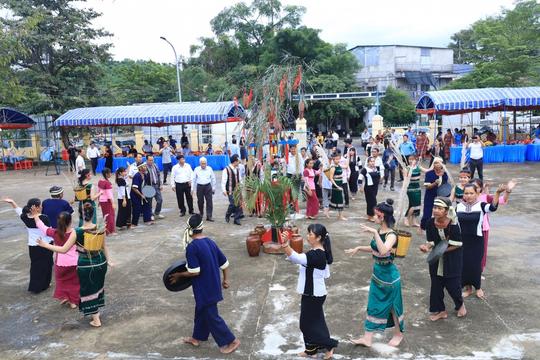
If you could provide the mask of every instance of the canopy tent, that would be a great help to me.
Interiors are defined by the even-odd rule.
[[[233,101],[225,102],[210,102],[206,103],[194,102],[145,104],[126,106],[114,106],[83,108],[79,108],[71,110],[62,115],[54,122],[54,126],[61,127],[74,127],[87,126],[91,127],[108,126],[162,126],[186,124],[207,124],[240,121],[244,116],[244,110],[242,106]]]
[[[0,108],[0,129],[5,130],[23,129],[27,129],[37,124],[30,117],[20,112],[10,108]]]
[[[448,115],[482,111],[528,110],[536,109],[540,109],[540,87],[524,87],[520,88],[494,88],[472,89],[433,91],[425,92],[418,101],[416,107],[416,112],[423,114],[433,114]]]

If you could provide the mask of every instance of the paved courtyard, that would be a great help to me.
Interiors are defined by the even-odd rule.
[[[194,303],[191,290],[175,293],[167,292],[161,281],[162,273],[172,261],[183,256],[180,242],[185,218],[179,218],[173,193],[168,187],[164,192],[165,219],[152,226],[140,226],[108,240],[115,267],[108,270],[106,281],[106,306],[103,311],[103,328],[95,329],[76,311],[61,306],[52,297],[53,287],[37,296],[27,292],[29,262],[25,227],[6,203],[0,206],[0,359],[276,359],[293,358],[302,348],[302,338],[298,327],[300,298],[295,292],[297,268],[280,256],[262,254],[254,258],[248,257],[245,244],[246,235],[261,220],[247,217],[241,227],[224,223],[226,200],[221,194],[215,196],[215,223],[206,223],[205,232],[217,242],[230,260],[231,287],[223,292],[225,299],[220,305],[220,312],[242,343],[237,353],[226,356],[221,355],[212,339],[197,349],[181,344],[180,337],[191,335]],[[372,263],[369,255],[346,256],[343,250],[359,244],[369,244],[369,237],[358,229],[366,210],[363,197],[357,198],[346,212],[349,221],[319,220],[330,230],[335,260],[327,286],[329,290],[325,310],[331,334],[340,340],[335,359],[540,359],[540,237],[538,217],[540,212],[540,163],[486,165],[485,177],[499,183],[515,177],[520,183],[512,194],[511,201],[491,217],[492,226],[484,287],[488,300],[466,299],[467,317],[459,320],[452,311],[447,320],[431,323],[428,318],[429,276],[425,256],[417,248],[425,239],[415,235],[409,257],[395,261],[401,270],[406,324],[405,339],[399,349],[388,348],[389,332],[378,337],[372,349],[354,347],[346,341],[362,334]],[[47,198],[49,185],[69,186],[64,176],[44,176],[44,167],[32,170],[0,172],[0,197],[11,196],[21,205],[30,197]],[[397,196],[398,192],[381,191],[378,200]],[[302,220],[296,223],[304,233],[309,221]],[[458,167],[450,166],[455,179]],[[452,309],[451,300],[447,297],[447,309]],[[66,189],[67,198],[72,196],[71,190]]]

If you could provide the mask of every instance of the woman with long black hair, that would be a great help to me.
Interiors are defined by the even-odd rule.
[[[354,147],[350,147],[348,152],[348,156],[350,173],[349,180],[348,185],[349,183],[349,189],[351,193],[351,199],[354,200],[356,195],[358,191],[358,182],[360,171],[362,168],[360,157],[358,156]]]
[[[41,212],[42,207],[40,199],[36,198],[29,199],[25,207],[21,208],[11,199],[5,197],[4,201],[10,204],[15,210],[26,227],[28,235],[28,245],[30,261],[30,278],[28,291],[37,294],[49,288],[52,276],[53,260],[52,252],[39,246],[37,241],[42,236],[41,232],[37,226],[35,221],[31,214],[32,209],[36,208]],[[39,218],[45,225],[49,226],[50,224],[48,217],[42,213]],[[42,241],[50,243],[54,240],[46,235]]]
[[[366,211],[368,220],[374,222],[375,220],[375,215],[374,208],[377,203],[377,196],[380,179],[380,170],[375,164],[375,158],[369,157],[367,160],[366,167],[362,169],[360,173],[363,177],[361,191],[364,192],[366,203]]]
[[[38,245],[49,250],[63,254],[67,253],[72,246],[76,244],[76,249],[79,254],[77,266],[77,271],[80,284],[80,297],[79,310],[86,316],[90,315],[92,319],[89,324],[94,327],[101,327],[100,313],[99,309],[105,305],[105,290],[104,283],[108,265],[113,266],[109,254],[105,239],[103,241],[99,250],[89,250],[85,247],[86,231],[96,232],[97,226],[92,221],[94,217],[94,208],[88,203],[83,206],[83,225],[71,232],[67,241],[61,246],[53,245],[38,239]]]
[[[72,309],[77,308],[80,300],[80,289],[79,280],[77,272],[78,254],[74,245],[65,254],[61,253],[57,254],[54,268],[55,280],[55,289],[53,297],[59,300],[62,305],[68,303]],[[31,214],[42,234],[54,238],[54,245],[63,246],[70,236],[73,231],[72,224],[72,215],[68,212],[63,211],[59,214],[57,219],[56,228],[46,226],[39,217],[40,209],[34,207]]]
[[[86,195],[85,199],[79,200],[79,226],[82,226],[83,222],[83,207],[85,204],[89,204],[93,207],[94,211],[94,217],[92,221],[95,225],[97,222],[97,211],[96,204],[95,200],[99,198],[103,192],[97,191],[97,187],[92,185],[91,180],[92,175],[89,169],[83,169],[80,173],[78,180],[79,186],[85,189]]]
[[[310,224],[308,228],[307,241],[312,248],[304,254],[298,254],[290,247],[285,235],[284,242],[282,246],[289,260],[299,266],[299,274],[297,286],[297,292],[302,295],[301,301],[300,328],[303,335],[306,350],[298,355],[304,357],[316,355],[320,350],[325,351],[325,359],[332,359],[334,348],[338,346],[338,341],[331,338],[326,324],[323,306],[327,293],[325,281],[330,275],[329,266],[333,261],[330,237],[325,227],[320,224]]]
[[[374,330],[382,332],[388,328],[394,328],[394,334],[388,345],[396,347],[400,344],[403,338],[404,322],[404,314],[401,290],[400,273],[397,267],[393,264],[394,256],[394,250],[397,246],[397,235],[393,228],[395,224],[394,212],[392,199],[388,199],[384,202],[376,205],[374,221],[381,226],[377,229],[360,224],[362,230],[374,235],[369,246],[359,246],[344,251],[352,256],[361,251],[371,253],[375,262],[371,279],[367,309],[367,315],[365,323],[365,335],[358,339],[350,340],[353,344],[371,347]]]
[[[121,167],[117,169],[115,174],[117,189],[117,199],[118,203],[117,207],[118,211],[116,219],[116,227],[120,230],[125,229],[123,228],[129,229],[131,226],[131,216],[132,208],[130,196],[130,191],[128,191],[128,187],[126,179],[127,177],[127,171],[125,167]]]

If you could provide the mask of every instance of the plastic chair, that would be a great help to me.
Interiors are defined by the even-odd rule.
[[[14,170],[21,170],[23,169],[23,165],[21,161],[16,161],[14,164]]]
[[[22,161],[23,163],[23,169],[32,169],[33,167],[33,161],[31,160],[26,160]]]
[[[1,162],[0,163],[0,171],[6,171],[7,169],[7,167],[5,163]]]

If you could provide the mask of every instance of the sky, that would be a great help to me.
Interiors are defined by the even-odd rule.
[[[514,0],[373,0],[369,1],[353,0],[282,0],[282,4],[303,5],[307,10],[303,18],[303,25],[321,30],[320,37],[329,43],[345,43],[350,49],[356,45],[383,44],[393,44],[446,47],[452,34],[468,27],[477,20],[500,13],[502,7],[513,8]],[[159,38],[163,35],[174,45],[179,56],[189,57],[190,45],[197,44],[200,37],[207,37],[212,35],[210,20],[224,8],[233,5],[234,1],[216,0],[88,0],[83,6],[92,8],[102,13],[101,17],[95,20],[94,24],[114,34],[108,41],[114,45],[111,51],[115,60],[130,59],[152,60],[157,62],[174,63],[174,54],[170,46]]]

